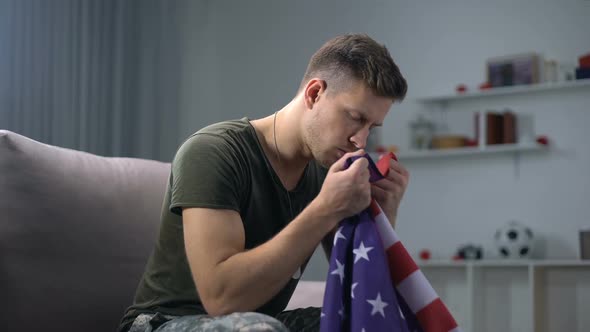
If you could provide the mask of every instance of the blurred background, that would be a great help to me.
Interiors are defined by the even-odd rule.
[[[566,324],[578,332],[590,328],[590,318],[582,312],[590,303],[590,266],[582,259],[582,230],[590,227],[590,89],[587,56],[590,52],[590,0],[404,1],[322,1],[92,0],[0,0],[0,127],[42,142],[106,156],[138,157],[170,162],[179,144],[190,134],[213,122],[244,117],[261,118],[281,108],[294,96],[311,54],[327,40],[342,33],[364,32],[386,45],[410,85],[406,100],[394,105],[382,129],[371,137],[375,151],[395,150],[412,177],[398,216],[397,233],[463,325],[478,330],[557,330]],[[302,279],[324,281],[328,269],[323,253],[316,252]]]

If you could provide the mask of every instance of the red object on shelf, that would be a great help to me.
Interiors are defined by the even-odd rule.
[[[491,83],[487,82],[485,82],[481,84],[480,83],[479,88],[480,90],[484,90],[491,89],[492,87]]]
[[[429,250],[425,249],[420,251],[419,255],[422,260],[427,260],[431,258],[431,254]]]
[[[461,261],[464,259],[458,255],[454,255],[452,258],[453,261]]]
[[[588,54],[586,54],[579,57],[579,64],[580,68],[590,68],[590,53]]]
[[[456,91],[459,93],[463,93],[467,91],[467,86],[463,84],[459,84],[456,88]]]
[[[539,144],[547,146],[549,144],[549,140],[547,136],[543,135],[536,137],[536,142]]]
[[[478,143],[476,139],[472,139],[470,138],[465,140],[465,145],[469,147],[473,147],[478,146]]]

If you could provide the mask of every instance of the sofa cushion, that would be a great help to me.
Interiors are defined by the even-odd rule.
[[[326,281],[308,281],[302,280],[298,283],[297,287],[286,308],[286,310],[291,310],[299,308],[314,307],[322,307],[326,284]]]
[[[134,292],[156,238],[162,202],[171,164],[148,160],[128,158],[109,158],[44,144],[9,131],[0,130],[0,295],[0,320],[5,331],[53,329],[65,331],[114,331],[126,306],[131,304]]]

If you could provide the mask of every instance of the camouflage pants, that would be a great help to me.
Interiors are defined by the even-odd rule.
[[[260,331],[285,332],[291,331],[296,332],[319,331],[320,312],[320,308],[308,308],[282,312],[275,318],[263,314],[251,312],[242,313],[238,313],[217,317],[213,317],[205,315],[182,316],[178,317],[159,314],[142,314],[137,317],[128,332],[176,332],[209,331],[233,331],[237,332]]]

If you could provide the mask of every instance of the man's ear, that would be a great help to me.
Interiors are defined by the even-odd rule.
[[[304,97],[305,103],[308,109],[312,109],[315,104],[319,101],[320,97],[325,96],[326,87],[327,87],[326,81],[318,78],[312,78],[307,84],[304,90]]]

